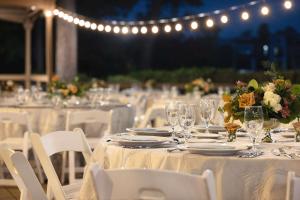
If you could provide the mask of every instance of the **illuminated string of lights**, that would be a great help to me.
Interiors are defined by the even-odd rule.
[[[90,19],[84,16],[66,10],[62,8],[57,8],[52,11],[49,10],[44,13],[46,17],[49,16],[55,16],[68,22],[83,28],[106,33],[123,34],[134,34],[132,35],[141,34],[145,34],[149,33],[156,34],[163,32],[167,34],[173,31],[178,32],[182,31],[186,28],[192,30],[190,31],[195,31],[200,29],[203,24],[207,28],[212,28],[215,24],[219,23],[223,24],[227,24],[230,20],[228,13],[233,11],[240,12],[240,17],[242,21],[247,21],[251,18],[251,14],[247,8],[255,6],[259,6],[259,11],[262,16],[266,16],[270,14],[271,10],[269,6],[265,2],[265,0],[258,0],[256,1],[252,1],[248,3],[236,6],[232,6],[226,9],[219,10],[215,10],[211,12],[200,13],[195,15],[191,15],[185,16],[179,18],[175,18],[155,20],[137,21],[109,21],[105,20],[99,21]],[[294,2],[291,0],[283,0],[282,5],[284,9],[289,10],[294,6]]]

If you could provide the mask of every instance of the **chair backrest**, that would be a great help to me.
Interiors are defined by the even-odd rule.
[[[113,111],[94,110],[86,110],[84,111],[68,111],[66,119],[66,125],[65,130],[70,130],[71,126],[82,124],[97,123],[102,124],[107,126],[106,133],[111,133],[112,112]]]
[[[290,171],[288,172],[287,181],[287,185],[286,196],[286,200],[295,200],[299,199],[300,195],[300,177],[297,177],[295,174],[295,172]]]
[[[215,183],[213,174],[210,170],[206,170],[201,176],[180,173],[168,171],[142,169],[102,170],[98,164],[92,164],[90,167],[90,172],[92,177],[97,199],[109,199],[114,200],[121,199],[125,200],[134,199],[149,199],[172,200],[180,199],[199,200],[216,200],[216,194]]]
[[[0,122],[3,123],[7,123],[7,122],[16,124],[24,126],[28,132],[32,132],[31,124],[29,122],[28,113],[24,112],[14,111],[8,112],[4,112],[0,111]]]
[[[25,157],[23,153],[19,152],[13,152],[15,151],[9,149],[6,145],[1,145],[0,148],[0,156],[4,161],[9,171],[16,183],[18,187],[21,192],[21,197],[22,195],[24,199],[30,199],[34,200],[37,199],[42,200],[46,200],[47,198],[42,187],[37,178],[33,170],[28,161]]]
[[[147,109],[146,114],[145,112],[145,116],[143,120],[139,125],[139,128],[145,128],[151,121],[156,119],[159,118],[165,119],[166,118],[164,105],[155,105]]]
[[[45,135],[41,137],[40,135],[34,133],[30,135],[32,144],[35,151],[40,161],[43,168],[48,179],[48,183],[53,192],[54,196],[58,199],[65,199],[65,194],[62,188],[62,186],[57,175],[50,159],[51,154],[52,155],[60,152],[69,151],[82,152],[86,162],[88,162],[90,158],[91,154],[91,149],[87,142],[87,141],[83,132],[81,129],[74,129],[74,131],[59,131],[50,133]]]

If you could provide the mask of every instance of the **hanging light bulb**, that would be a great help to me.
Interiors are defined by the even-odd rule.
[[[267,6],[263,6],[260,11],[261,11],[261,14],[265,16],[268,15],[270,11],[268,7]]]
[[[190,28],[194,30],[198,28],[198,22],[194,21],[192,21],[190,25],[192,27]]]
[[[83,27],[85,25],[85,21],[83,20],[79,20],[79,26]]]
[[[206,25],[209,29],[210,28],[214,26],[214,21],[211,19],[207,19],[206,21]]]
[[[120,28],[117,26],[116,25],[113,29],[114,34],[115,33],[119,33],[120,32]]]
[[[151,29],[152,33],[156,34],[156,32],[157,34],[159,30],[157,26],[153,26]]]
[[[293,4],[292,1],[288,0],[285,0],[283,6],[284,4],[284,8],[288,10],[292,8]]]
[[[54,9],[56,10],[53,10],[53,15],[57,16],[59,14],[59,10],[58,9]]]
[[[90,28],[91,24],[89,21],[86,21],[84,25],[86,29],[87,28]]]
[[[72,16],[68,16],[67,21],[71,23],[73,22],[74,18]]]
[[[131,31],[133,34],[137,34],[139,31],[140,30],[136,27],[133,27]]]
[[[96,30],[97,26],[96,23],[92,23],[91,25],[91,29],[94,30]]]
[[[182,29],[182,25],[179,23],[178,22],[175,26],[175,30],[177,31],[181,31]]]
[[[123,34],[127,34],[129,31],[128,27],[126,26],[122,28],[122,32]]]
[[[61,18],[64,16],[64,12],[60,11],[58,14],[58,17]]]
[[[104,30],[106,31],[104,32],[110,32],[111,30],[112,29],[110,25],[106,25]]]
[[[224,24],[226,24],[228,21],[228,17],[226,15],[222,15],[220,19],[220,21]]]
[[[104,30],[104,26],[101,24],[100,23],[97,27],[98,31],[102,32]]]
[[[52,11],[48,10],[47,9],[44,13],[45,17],[51,17],[53,15]]]
[[[74,18],[73,24],[74,22],[75,25],[79,24],[79,20],[80,21],[78,18]]]
[[[64,14],[63,17],[64,20],[67,20],[69,16],[68,14]]]
[[[144,34],[146,34],[148,30],[147,31],[147,27],[143,26],[141,29],[141,33]]]
[[[164,30],[167,34],[168,33],[171,31],[171,26],[170,25],[166,25],[164,28]]]
[[[243,11],[245,12],[242,12],[241,16],[242,20],[247,21],[250,17],[249,13],[247,11]]]

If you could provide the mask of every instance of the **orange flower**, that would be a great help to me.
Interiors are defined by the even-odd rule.
[[[223,101],[226,102],[230,102],[231,100],[231,96],[227,94],[224,94],[223,97]]]
[[[231,133],[236,133],[237,129],[240,128],[240,125],[233,123],[229,123],[225,124],[225,129],[226,129],[228,133],[233,134]]]
[[[60,79],[58,75],[54,75],[53,77],[52,75],[51,81],[54,82],[58,81]]]
[[[241,95],[240,95],[238,100],[239,102],[239,106],[240,108],[244,108],[248,106],[251,106],[255,104],[255,97],[253,92],[249,93],[245,93]]]
[[[73,84],[69,84],[68,87],[67,85],[68,91],[69,89],[72,94],[76,94],[78,92],[78,88],[74,85]]]

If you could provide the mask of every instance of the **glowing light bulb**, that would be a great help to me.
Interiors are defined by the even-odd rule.
[[[193,21],[193,23],[192,21],[190,25],[193,30],[197,29],[198,27],[198,23],[195,21]]]
[[[68,14],[64,14],[63,17],[64,20],[67,20],[69,16]]]
[[[53,13],[51,12],[53,11],[47,10],[44,12],[44,15],[47,17],[51,17]]]
[[[96,23],[92,23],[91,25],[91,29],[94,30],[96,30],[97,26]]]
[[[117,26],[116,25],[113,29],[114,34],[115,33],[119,33],[120,32],[120,28]]]
[[[214,26],[214,21],[211,19],[207,19],[206,24],[207,27],[210,28]]]
[[[106,25],[105,28],[105,32],[110,32],[112,28],[111,27],[110,25]]]
[[[99,24],[98,27],[97,26],[98,31],[102,32],[104,30],[104,26],[101,24]]]
[[[77,25],[77,23],[78,25],[80,20],[78,18],[74,18],[74,19],[73,23]]]
[[[147,27],[143,26],[141,29],[141,33],[144,34],[146,34],[148,30],[147,31]]]
[[[260,11],[261,11],[261,14],[265,16],[268,15],[270,11],[268,7],[267,6],[263,6]]]
[[[129,31],[128,26],[127,28],[126,26],[122,28],[122,32],[123,34],[127,34]]]
[[[84,25],[86,29],[87,28],[90,28],[91,24],[89,21],[86,21]]]
[[[179,23],[178,22],[175,26],[175,30],[177,31],[181,31],[182,29],[182,25]]]
[[[139,31],[139,30],[137,27],[133,27],[131,31],[132,31],[133,34],[137,34]]]
[[[59,18],[62,18],[64,16],[64,12],[60,11],[58,15]]]
[[[292,2],[293,1],[287,0],[285,1],[284,2],[284,8],[288,10],[292,8],[293,5]]]
[[[228,21],[228,17],[226,15],[222,15],[220,19],[220,21],[224,24],[226,24]]]
[[[85,25],[85,21],[83,20],[79,20],[79,26],[83,27]]]
[[[168,33],[171,31],[171,26],[170,25],[166,25],[164,28],[164,30],[167,34]]]
[[[248,12],[247,11],[243,11],[245,12],[242,12],[241,16],[242,20],[246,21],[247,20],[251,17],[250,16]]]
[[[71,21],[72,23],[74,18],[72,16],[68,16],[67,21],[71,23]]]
[[[155,34],[158,33],[159,30],[157,26],[153,26],[151,30],[153,31],[151,32]]]
[[[56,8],[53,12],[53,15],[57,16],[59,14],[59,10],[57,9]]]

